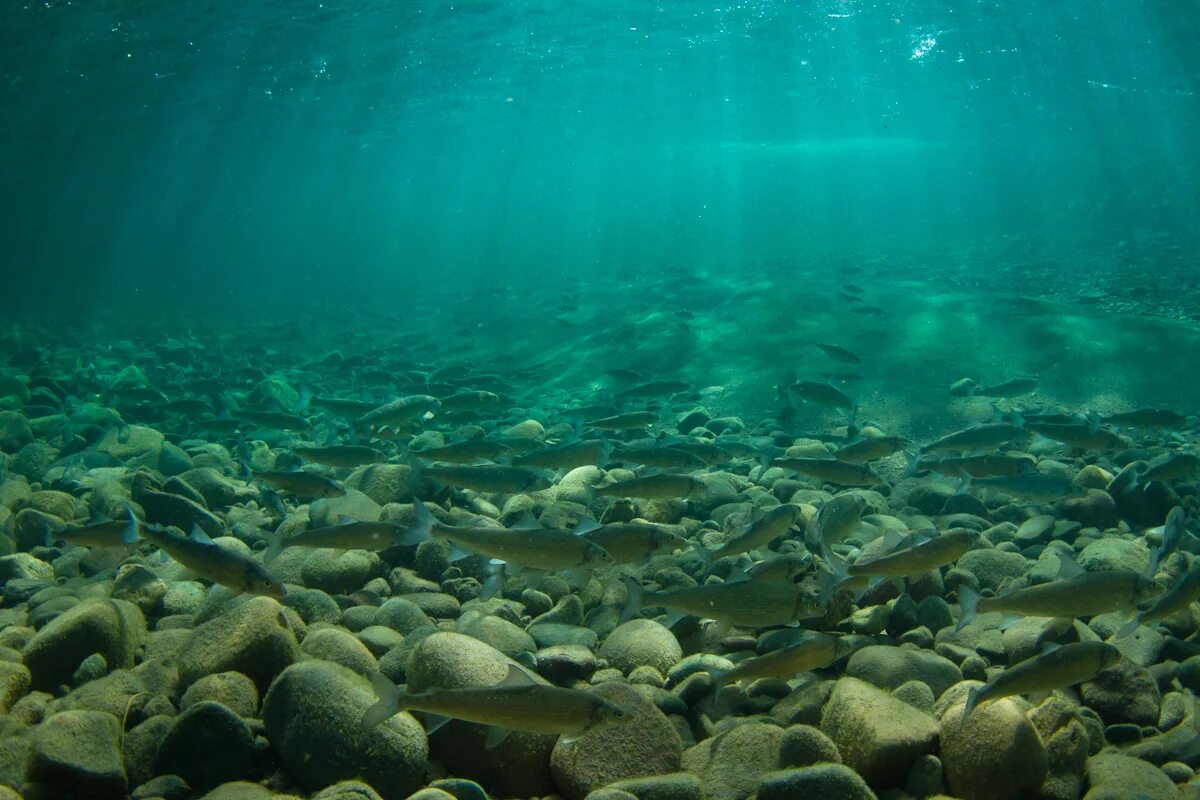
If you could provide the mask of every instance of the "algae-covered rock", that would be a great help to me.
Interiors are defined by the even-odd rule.
[[[810,798],[822,800],[875,800],[876,796],[861,776],[846,766],[839,764],[820,764],[801,768],[776,771],[765,775],[759,785],[755,797],[759,800],[796,800],[800,798]]]
[[[398,714],[370,729],[362,724],[363,713],[378,699],[367,680],[349,669],[327,661],[313,660],[291,665],[276,678],[263,700],[263,720],[270,740],[290,776],[307,791],[315,792],[342,780],[358,778],[367,782],[386,800],[400,800],[417,789],[424,781],[428,745],[422,728],[409,714]]]
[[[181,681],[186,686],[206,675],[229,671],[239,672],[251,679],[262,693],[274,677],[299,658],[299,648],[286,610],[272,598],[255,597],[225,610],[223,614],[197,627],[179,657]]]
[[[378,663],[375,657],[361,641],[346,630],[331,627],[309,630],[300,649],[307,655],[337,663],[363,675],[378,671]]]
[[[1121,658],[1115,665],[1100,672],[1091,680],[1081,685],[1080,692],[1085,704],[1099,714],[1106,724],[1132,723],[1138,725],[1153,726],[1158,720],[1161,695],[1157,683],[1148,671],[1125,658]]]
[[[674,634],[664,626],[649,619],[634,619],[620,625],[606,637],[597,654],[612,666],[627,674],[638,666],[652,666],[664,675],[682,656],[682,650]]]
[[[321,549],[314,552],[304,563],[301,570],[302,579],[305,585],[333,594],[348,594],[362,587],[370,577],[378,561],[378,557],[364,551],[348,551],[335,555],[332,551]]]
[[[865,647],[855,652],[847,663],[845,675],[863,680],[883,689],[893,690],[909,681],[920,681],[928,685],[936,697],[952,685],[962,680],[961,670],[952,661],[934,653],[914,648],[878,645]]]
[[[120,745],[120,730],[117,718],[101,712],[72,710],[54,714],[34,731],[26,780],[47,785],[63,796],[71,794],[99,798],[119,798],[124,796],[128,787]]]
[[[842,758],[836,744],[817,727],[802,724],[787,727],[781,744],[779,761],[781,767],[802,767],[820,763],[842,763]]]
[[[702,800],[704,787],[696,776],[686,772],[678,772],[666,774],[633,778],[617,781],[604,788],[630,794],[640,800]]]
[[[238,672],[231,671],[207,675],[192,683],[183,694],[179,704],[181,710],[185,711],[192,706],[202,702],[217,702],[227,707],[241,717],[255,717],[258,709],[259,694],[252,680]]]
[[[135,459],[146,459],[148,466],[155,464],[165,439],[162,433],[152,428],[140,425],[129,425],[123,429],[111,428],[105,434],[94,446],[95,450],[119,460],[128,462]]]
[[[901,786],[911,765],[919,756],[935,751],[939,729],[934,719],[882,690],[856,678],[844,677],[839,679],[822,711],[820,729],[836,743],[845,763],[861,775],[872,786]]]
[[[550,766],[555,784],[567,800],[579,800],[593,790],[620,780],[669,773],[678,770],[683,747],[676,729],[655,704],[634,688],[620,683],[609,683],[596,687],[593,691],[619,705],[629,713],[629,717],[614,724],[591,729],[573,741],[560,740],[551,753]]]
[[[997,590],[1007,580],[1024,576],[1028,566],[1027,560],[1019,553],[1014,553],[996,549],[976,549],[965,554],[957,561],[957,568],[969,571],[977,578],[981,589]]]
[[[754,792],[763,776],[778,768],[784,730],[778,726],[761,723],[750,722],[735,727],[695,745],[684,752],[681,761],[682,769],[700,777],[705,789],[706,800],[744,800]]]
[[[133,667],[136,649],[144,642],[147,633],[145,619],[136,606],[123,600],[90,600],[79,604],[61,614],[39,631],[23,649],[24,661],[31,671],[34,689],[49,690],[70,683],[72,675],[84,659],[94,653],[102,654],[110,670]]]
[[[1120,798],[1136,798],[1140,800],[1177,800],[1181,797],[1179,791],[1171,780],[1161,769],[1143,760],[1117,753],[1106,752],[1093,756],[1088,760],[1086,769],[1088,782],[1091,787],[1085,798],[1102,798],[1106,800],[1116,800]]]
[[[234,711],[217,702],[204,701],[192,705],[179,716],[174,725],[161,742],[155,762],[155,769],[158,774],[173,774],[181,776],[195,791],[206,791],[223,783],[238,780],[247,776],[254,758],[254,737],[248,726]]]
[[[965,800],[1016,800],[1035,790],[1043,783],[1048,773],[1047,754],[1039,733],[1017,704],[1006,698],[979,706],[965,725],[961,722],[965,705],[956,705],[943,716],[940,737],[940,754],[947,784],[951,792]]]

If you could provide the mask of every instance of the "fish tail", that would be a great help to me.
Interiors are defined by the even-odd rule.
[[[1114,634],[1113,639],[1121,639],[1133,634],[1142,623],[1140,614],[1136,614],[1131,618]]]
[[[268,544],[267,548],[263,552],[263,558],[264,562],[268,563],[272,561],[280,554],[284,547],[283,538],[275,531],[264,534]]]
[[[505,563],[502,561],[494,561],[488,567],[488,575],[482,586],[480,598],[486,600],[498,595],[503,587],[506,575]]]
[[[415,545],[432,537],[432,531],[436,520],[425,504],[419,498],[413,498],[413,508],[415,516],[415,522],[411,527],[400,531],[396,537],[395,544],[409,546]]]
[[[979,595],[977,590],[968,584],[964,583],[958,587],[958,599],[961,610],[960,618],[955,629],[956,633],[960,631],[977,616]]]
[[[140,539],[139,526],[139,521],[131,505],[127,507],[130,524],[121,530],[120,540],[123,545],[132,546]]]
[[[921,453],[913,453],[906,450],[903,453],[907,462],[907,466],[903,474],[905,478],[914,476],[921,470]]]
[[[823,606],[827,605],[836,593],[839,585],[849,577],[846,561],[828,549],[827,545],[822,540],[822,558],[831,571],[823,574],[819,582],[819,587],[818,603]]]
[[[966,702],[961,722],[963,726],[968,722],[979,702],[980,687],[974,687],[968,690]]]
[[[371,672],[368,677],[379,700],[364,712],[361,723],[365,729],[372,730],[379,725],[404,709],[404,693],[389,679],[380,672]]]
[[[620,622],[623,623],[631,619],[641,610],[644,599],[644,590],[641,584],[633,578],[626,575],[623,579],[627,592],[627,600],[625,605],[622,610]]]

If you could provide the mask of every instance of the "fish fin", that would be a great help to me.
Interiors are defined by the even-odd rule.
[[[906,539],[898,531],[890,530],[883,534],[883,545],[885,552],[890,552],[900,547],[905,543]]]
[[[921,462],[921,454],[912,452],[905,450],[903,452],[907,465],[902,477],[913,477],[922,469]]]
[[[1064,579],[1078,577],[1086,572],[1076,561],[1072,555],[1064,552],[1058,555],[1060,565],[1058,575],[1059,580]]]
[[[515,664],[510,664],[508,671],[505,677],[492,686],[499,687],[514,687],[534,685],[536,682],[528,672],[523,668]]]
[[[725,581],[726,584],[731,584],[742,583],[750,580],[750,577],[744,568],[739,564],[734,564],[731,568],[728,576]]]
[[[1042,642],[1040,653],[1042,656],[1053,652],[1059,649],[1060,645],[1054,642],[1048,641]]]
[[[585,535],[590,532],[598,529],[602,526],[596,520],[584,514],[579,520],[572,530],[572,534],[577,535]]]
[[[436,520],[430,511],[420,499],[414,498],[413,503],[415,522],[410,528],[399,530],[395,540],[395,545],[415,545],[432,537],[432,530]]]
[[[962,480],[962,483],[954,493],[955,497],[963,495],[968,493],[972,485],[972,477],[964,471],[960,470],[960,476]]]
[[[718,637],[723,637],[728,634],[733,624],[728,620],[713,620],[711,624]]]
[[[968,584],[964,583],[958,586],[958,599],[961,610],[960,618],[955,629],[956,633],[960,631],[976,617],[979,598],[978,591]]]
[[[510,526],[510,530],[540,530],[541,526],[529,511],[525,511],[514,524]]]
[[[972,687],[968,692],[963,714],[961,720],[961,725],[966,725],[978,704],[979,700],[980,687]]]
[[[472,553],[456,544],[452,543],[450,552],[448,557],[451,562],[459,561],[471,557]]]
[[[1056,617],[1051,619],[1043,626],[1043,630],[1051,632],[1057,635],[1062,635],[1073,629],[1075,621],[1073,617]]]
[[[140,534],[139,521],[131,508],[129,508],[129,514],[130,520],[129,525],[125,527],[121,530],[120,539],[121,543],[127,547],[132,546],[139,540]]]
[[[434,733],[451,721],[451,717],[446,716],[430,712],[426,712],[421,715],[426,735],[430,735]]]
[[[631,619],[641,610],[644,599],[644,590],[641,584],[635,579],[629,576],[624,576],[623,581],[627,591],[627,600],[620,616],[620,622],[623,623]]]
[[[683,612],[671,612],[666,615],[665,619],[664,626],[668,628],[672,628],[682,620],[689,616],[689,615]]]
[[[272,561],[281,553],[285,546],[283,538],[276,532],[264,534],[268,544],[267,548],[263,552],[263,558],[264,562],[268,563]]]
[[[1129,636],[1135,633],[1137,629],[1141,626],[1141,616],[1139,614],[1134,616],[1124,623],[1120,629],[1114,634],[1113,639],[1121,639]]]
[[[205,531],[202,530],[198,524],[194,524],[190,532],[188,537],[194,541],[204,544],[213,544],[212,540]]]
[[[504,562],[494,560],[488,566],[488,574],[483,584],[480,597],[485,600],[495,596],[500,592],[503,587],[506,571]]]
[[[1002,632],[1007,630],[1016,624],[1022,619],[1021,616],[1014,614],[1003,614],[999,628]]]
[[[509,729],[494,726],[489,728],[488,732],[486,736],[484,746],[486,750],[491,750],[498,746],[506,740],[511,732]]]

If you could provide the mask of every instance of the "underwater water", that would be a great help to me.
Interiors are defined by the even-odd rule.
[[[1200,13],[1187,3],[692,2],[88,2],[49,0],[0,10],[0,798],[111,797],[656,800],[943,797],[988,800],[1200,797],[1200,564],[1197,354],[1200,347]]]

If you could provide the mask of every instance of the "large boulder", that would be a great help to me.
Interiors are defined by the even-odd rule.
[[[229,708],[217,702],[204,701],[192,705],[180,715],[159,746],[155,766],[156,774],[172,774],[181,776],[194,791],[207,791],[221,784],[242,779],[248,774],[254,758],[254,736],[245,722]]]
[[[1038,731],[1012,699],[1002,699],[977,708],[965,725],[962,720],[965,704],[953,706],[943,717],[940,739],[940,754],[948,787],[955,796],[968,800],[1017,800],[1040,787],[1048,773],[1047,754]]]
[[[103,712],[71,710],[55,714],[37,727],[34,733],[26,777],[28,781],[46,785],[58,796],[76,796],[94,798],[123,798],[128,788],[120,744],[120,727],[117,718]]]
[[[1120,798],[1137,798],[1141,800],[1178,800],[1181,794],[1169,777],[1156,766],[1140,759],[1116,753],[1104,752],[1090,758],[1087,763],[1087,779],[1091,788],[1085,798],[1103,798],[1107,800],[1116,800]]]
[[[580,800],[593,790],[623,779],[670,773],[679,769],[683,747],[677,730],[658,707],[642,693],[630,686],[616,682],[599,685],[594,691],[624,708],[631,716],[616,724],[594,728],[572,741],[560,740],[552,752],[550,766],[554,780],[562,795],[570,800]]]
[[[682,656],[682,649],[674,634],[666,627],[652,620],[644,619],[634,619],[620,625],[606,637],[597,654],[612,666],[627,674],[638,666],[651,666],[664,676]]]
[[[359,778],[371,785],[384,800],[401,800],[424,784],[428,747],[423,729],[408,713],[398,714],[371,729],[361,724],[364,713],[378,700],[367,679],[340,665],[321,660],[311,660],[289,666],[275,679],[263,701],[263,721],[269,738],[289,775],[308,792],[315,792],[343,780]]]
[[[702,741],[684,752],[681,763],[684,770],[700,777],[705,789],[705,800],[744,800],[753,794],[763,776],[779,768],[781,749],[785,734],[783,729],[775,725],[749,722]]]
[[[288,614],[280,604],[272,598],[255,597],[228,608],[221,615],[202,624],[194,630],[178,658],[182,682],[186,686],[206,675],[230,671],[240,672],[252,680],[260,692],[264,691],[276,676],[299,658],[299,648]]]
[[[912,764],[921,756],[935,751],[939,730],[937,722],[930,716],[877,687],[852,677],[839,678],[822,712],[820,729],[836,743],[845,763],[861,775],[871,785],[877,787],[902,786]]]
[[[132,668],[137,648],[141,646],[147,635],[146,622],[140,610],[128,601],[110,599],[85,601],[59,615],[39,631],[24,648],[23,656],[32,676],[34,689],[48,691],[71,682],[72,676],[83,660],[94,653],[100,653],[110,669]]]
[[[920,681],[928,685],[936,697],[954,684],[962,680],[961,670],[952,661],[929,651],[908,647],[875,645],[862,648],[854,653],[847,663],[845,675],[863,680],[883,689],[892,690],[910,681]]]

